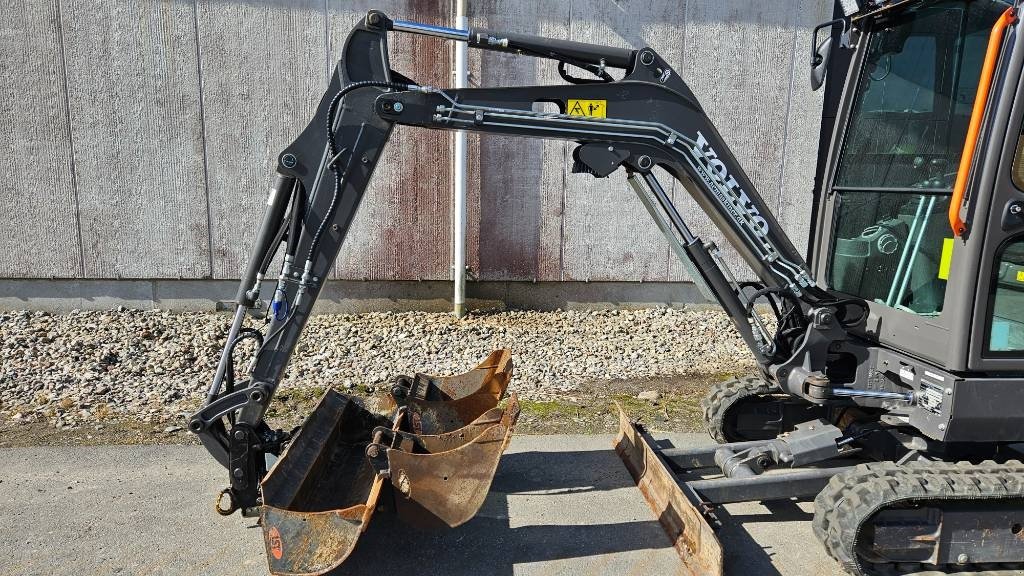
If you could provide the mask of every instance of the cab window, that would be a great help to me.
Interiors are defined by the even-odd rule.
[[[1005,2],[982,0],[973,2],[945,1],[923,4],[881,22],[870,32],[832,191],[835,195],[833,237],[827,276],[830,286],[839,291],[920,315],[941,314],[952,246],[947,214],[991,27],[1006,8]]]
[[[987,342],[987,350],[997,356],[1004,354],[1017,355],[1024,350],[1024,238],[1018,238],[1003,245],[997,254],[990,294]]]

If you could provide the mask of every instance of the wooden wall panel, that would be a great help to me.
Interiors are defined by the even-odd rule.
[[[0,173],[4,184],[0,189],[0,204],[6,217],[4,232],[0,233],[0,277],[79,277],[82,271],[81,254],[73,175],[73,152],[69,143],[70,130],[67,112],[59,4],[54,0],[15,0],[0,4],[0,149],[6,150]]]
[[[62,7],[71,120],[86,277],[199,278],[210,276],[209,237],[194,4],[190,2],[156,2],[148,0],[98,0],[87,2],[63,0]]]
[[[794,61],[806,59],[794,53],[796,11],[795,6],[782,7],[776,2],[755,3],[748,0],[719,0],[715,2],[690,2],[687,7],[686,45],[681,76],[687,81],[758,191],[772,209],[779,205],[789,106],[788,102]],[[741,279],[752,279],[753,275],[739,256],[731,249],[711,222],[688,198],[681,198],[686,192],[679,187],[674,199],[683,206],[693,231],[703,238],[713,240],[720,246],[735,274]],[[673,261],[671,280],[687,278],[681,266]]]
[[[810,68],[808,59],[801,56],[810,53],[813,28],[819,23],[831,19],[832,7],[827,3],[816,0],[801,0],[796,23],[796,32],[788,117],[781,189],[778,210],[780,221],[798,249],[805,257],[811,223],[813,184],[815,174],[824,88],[816,92],[810,89]],[[842,78],[829,80],[842,82]]]
[[[636,281],[664,280],[667,275],[669,249],[667,243],[626,181],[624,171],[618,171],[606,179],[596,179],[588,175],[567,174],[565,196],[565,220],[563,280],[605,280]],[[616,2],[573,2],[571,40],[607,45],[638,48],[649,45],[675,66],[679,65],[685,42],[685,3],[636,0],[623,0]],[[660,178],[667,190],[672,186],[672,180],[666,177]],[[571,167],[571,155],[563,165],[567,173]]]
[[[471,159],[468,177],[469,221],[478,223],[470,234],[467,262],[477,276],[485,280],[560,280],[562,265],[561,259],[565,169],[564,162],[569,148],[565,142],[487,135],[469,138]],[[470,2],[469,24],[473,27],[567,39],[569,35],[569,4],[534,0],[517,1],[482,0]],[[474,87],[521,86],[561,83],[555,64],[551,61],[473,49],[469,51],[470,85]]]
[[[451,134],[444,132],[397,126],[377,166],[370,186],[355,217],[336,267],[337,277],[404,280],[449,278],[451,235]],[[354,24],[372,8],[380,9],[391,17],[450,26],[452,19],[449,1],[381,0],[329,0],[329,49],[332,67],[340,56],[344,40]],[[451,43],[435,38],[405,34],[392,34],[390,50],[392,68],[422,84],[447,87],[451,81]]]
[[[199,48],[207,159],[213,273],[216,278],[237,278],[244,270],[262,218],[278,155],[308,123],[327,84],[325,0],[296,0],[289,5],[199,0],[197,7]],[[273,265],[271,272],[276,275],[278,267]]]
[[[14,221],[1,245],[12,247],[0,268],[0,277],[173,278],[237,277],[245,263],[262,212],[276,154],[309,121],[349,30],[372,7],[395,17],[452,25],[450,0],[15,0],[0,7],[0,140],[12,151],[2,173],[12,183],[0,196]],[[742,164],[801,250],[805,249],[822,94],[810,92],[806,77],[810,29],[832,13],[829,0],[799,0],[794,3],[741,0],[570,0],[472,0],[470,25],[620,46],[651,45],[665,56],[695,91]],[[571,143],[469,135],[469,264],[482,280],[679,280],[687,278],[620,174],[606,181],[571,173]],[[396,129],[334,272],[342,278],[403,279],[448,279],[451,247],[451,134],[401,127]],[[471,86],[561,83],[553,62],[470,50]],[[393,67],[426,84],[451,86],[451,43],[431,38],[394,34]],[[682,188],[663,178],[695,232],[721,243],[720,236]]]

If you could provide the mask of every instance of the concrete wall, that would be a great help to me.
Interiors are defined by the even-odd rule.
[[[129,279],[231,279],[239,276],[265,201],[273,157],[306,124],[327,82],[347,30],[370,8],[379,8],[396,17],[450,25],[453,17],[449,0],[10,0],[0,5],[0,143],[6,151],[0,200],[8,218],[0,239],[0,278]],[[821,100],[807,85],[810,29],[831,15],[831,0],[469,0],[472,25],[619,46],[653,46],[688,81],[744,167],[800,248],[806,242]],[[470,265],[476,278],[492,281],[681,281],[687,278],[619,173],[606,181],[569,173],[572,150],[568,144],[470,135]],[[451,233],[450,134],[398,127],[334,271],[337,278],[360,280],[448,280]],[[560,82],[552,62],[471,50],[472,86]],[[422,83],[450,85],[451,47],[440,40],[400,35],[392,47],[392,66]],[[717,232],[678,185],[670,190],[697,234],[717,240]]]

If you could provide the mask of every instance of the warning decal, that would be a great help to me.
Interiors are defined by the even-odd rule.
[[[567,106],[567,114],[575,116],[582,116],[600,118],[606,118],[606,100],[595,100],[569,99]]]

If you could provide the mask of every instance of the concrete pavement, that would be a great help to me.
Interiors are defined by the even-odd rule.
[[[112,447],[0,449],[0,574],[34,575],[181,574],[266,575],[260,529],[249,519],[217,516],[212,500],[225,481],[224,471],[198,446],[113,446]],[[393,573],[462,575],[669,575],[679,573],[679,562],[672,547],[612,449],[610,436],[517,436],[503,459],[489,496],[477,517],[462,527],[438,533],[421,533],[396,523],[387,515],[378,515],[339,574],[381,576]],[[726,551],[727,574],[838,574],[810,530],[811,504],[784,502],[767,506],[757,503],[728,506],[719,536]],[[704,435],[669,435],[676,447],[694,446],[708,442]]]

